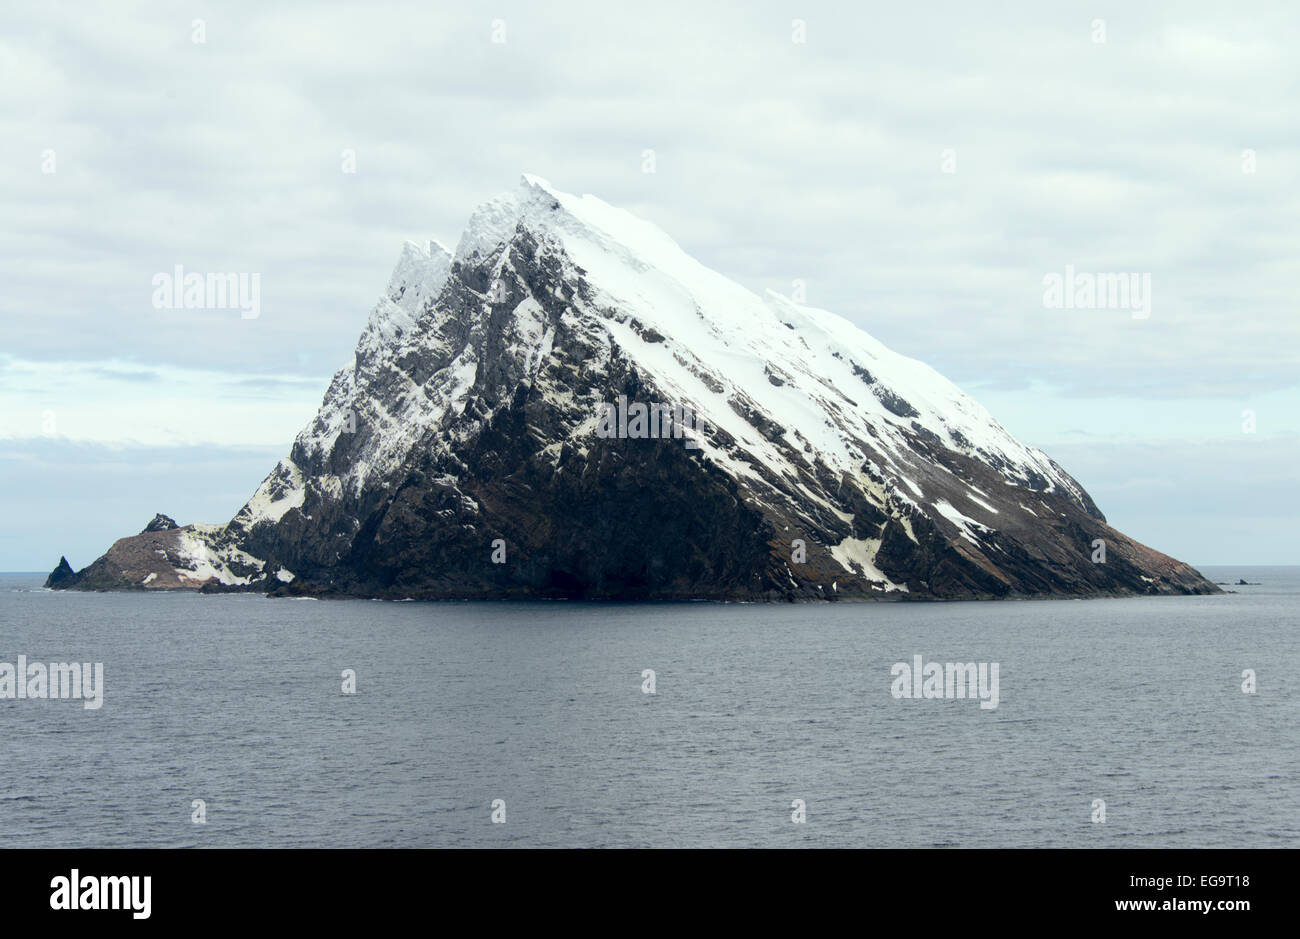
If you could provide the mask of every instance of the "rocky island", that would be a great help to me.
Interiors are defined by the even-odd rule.
[[[279,595],[446,599],[511,598],[790,600],[1124,596],[1221,592],[1194,569],[1114,530],[1083,488],[1047,455],[1014,439],[984,408],[925,364],[893,352],[846,319],[772,293],[758,295],[698,263],[656,227],[590,196],[574,197],[526,175],[516,190],[478,207],[453,253],[435,242],[406,245],[347,365],[334,376],[319,411],[246,504],[225,525],[179,525],[162,515],[78,572],[63,558],[46,583],[51,589],[254,590]]]

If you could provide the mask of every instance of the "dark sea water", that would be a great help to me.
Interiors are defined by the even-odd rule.
[[[0,574],[0,661],[103,662],[105,691],[99,711],[72,700],[0,700],[0,827],[7,847],[388,846],[1300,847],[1300,568],[1203,568],[1212,580],[1262,582],[1226,596],[1121,600],[797,605],[469,603],[279,600],[240,595],[58,593],[39,589],[44,575]],[[891,694],[891,666],[920,654],[929,662],[999,662],[999,707],[984,711],[976,700],[896,700]],[[1258,692],[1242,693],[1243,669],[1257,671]],[[356,694],[343,695],[341,671],[356,671]],[[191,821],[196,798],[206,802],[206,825]],[[656,694],[642,693],[644,669],[655,671]],[[806,803],[806,823],[790,820],[796,798]],[[1105,800],[1106,822],[1092,822],[1095,799]],[[490,819],[497,799],[505,801],[505,824]]]

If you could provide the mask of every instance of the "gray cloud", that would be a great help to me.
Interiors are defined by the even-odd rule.
[[[1107,20],[1107,43],[1091,42],[1092,5],[846,9],[842,4],[658,5],[629,12],[594,4],[353,7],[240,3],[181,11],[161,2],[66,11],[35,4],[8,13],[3,43],[6,171],[0,190],[10,221],[2,262],[15,351],[31,358],[118,353],[204,367],[240,356],[253,371],[296,368],[298,354],[341,364],[404,237],[453,238],[473,205],[529,170],[649,215],[704,261],[756,288],[807,281],[810,300],[840,311],[899,349],[924,356],[957,380],[1042,378],[1074,393],[1119,386],[1142,396],[1279,387],[1295,382],[1297,328],[1294,315],[1297,136],[1286,114],[1298,78],[1287,49],[1297,15],[1280,3],[1229,24],[1209,2],[1119,13]],[[193,270],[261,271],[265,312],[261,321],[151,309],[148,278],[178,262]],[[1121,312],[1043,310],[1041,277],[1070,263],[1078,269],[1152,272],[1154,316],[1136,325]],[[206,19],[207,42],[190,42],[190,18]],[[1241,173],[1240,152],[1257,149],[1258,173]],[[43,149],[56,149],[58,173],[39,173]],[[790,42],[793,17],[807,20],[807,44]],[[640,173],[642,149],[656,150],[657,174]],[[340,172],[341,150],[356,150],[358,173]],[[956,174],[938,172],[943,149],[956,150]],[[506,22],[506,43],[489,42],[494,18]]]

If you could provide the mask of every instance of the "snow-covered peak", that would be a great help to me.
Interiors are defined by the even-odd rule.
[[[662,269],[679,277],[726,280],[693,259],[664,231],[652,223],[589,194],[578,196],[561,191],[540,176],[524,173],[515,191],[503,193],[481,204],[471,216],[455,253],[456,260],[467,260],[475,255],[486,256],[513,236],[521,223],[535,230],[548,230],[596,243],[613,250],[621,246],[626,256],[637,258],[642,264]]]
[[[700,263],[657,226],[591,195],[566,194],[541,177],[525,173],[516,188],[478,206],[451,255],[439,244],[408,242],[358,344],[355,363],[337,374],[318,416],[299,437],[296,450],[311,466],[327,466],[342,434],[358,434],[341,487],[352,491],[397,470],[409,453],[451,441],[442,428],[462,414],[473,393],[507,401],[512,387],[481,388],[482,381],[532,381],[550,352],[556,333],[542,313],[544,305],[631,361],[666,404],[686,406],[719,434],[700,438],[709,459],[761,489],[773,479],[804,480],[814,464],[858,486],[878,503],[906,503],[931,516],[947,518],[936,505],[958,497],[982,505],[935,450],[947,451],[989,466],[1010,485],[1061,492],[1083,506],[1087,495],[1044,454],[1015,440],[984,408],[926,364],[894,352],[844,318],[773,293],[758,294]],[[491,299],[471,300],[482,288],[446,290],[453,268],[471,270],[487,265],[515,283],[513,313],[507,321],[487,318]],[[504,330],[496,342],[519,366],[482,368],[490,329]],[[575,407],[568,434],[578,442],[595,431],[595,408]],[[558,264],[542,283],[532,265],[536,251]],[[440,327],[450,316],[462,320],[449,334]],[[551,302],[560,294],[570,297],[560,311]],[[824,501],[831,511],[841,492]],[[575,405],[569,390],[555,393]],[[456,433],[474,433],[473,421]],[[446,345],[450,335],[464,346]]]
[[[979,404],[924,363],[892,351],[851,322],[831,312],[804,306],[770,291],[763,297],[700,263],[657,226],[591,195],[565,194],[540,176],[524,173],[517,190],[488,201],[475,212],[457,250],[458,259],[486,258],[524,229],[557,242],[570,260],[585,271],[602,307],[625,311],[632,323],[617,317],[610,332],[655,378],[664,392],[678,395],[734,437],[745,441],[775,468],[793,469],[735,410],[740,397],[786,429],[796,430],[838,470],[855,471],[863,463],[862,449],[847,441],[867,435],[883,446],[887,473],[915,492],[907,474],[917,432],[945,448],[995,465],[1011,483],[1060,487],[1079,497],[1078,486],[1040,451],[1018,442]],[[656,344],[642,340],[647,331],[667,338]]]
[[[439,241],[431,240],[422,244],[409,240],[404,243],[397,262],[390,276],[386,293],[388,299],[408,312],[417,313],[422,303],[430,296],[436,296],[450,272],[451,254]]]
[[[399,341],[409,334],[423,309],[438,295],[450,275],[451,255],[438,241],[430,241],[423,244],[408,240],[404,244],[383,296],[372,310],[365,330],[358,343],[357,350],[358,365],[363,367],[387,350],[393,349]]]
[[[468,263],[476,257],[486,256],[511,237],[517,226],[520,217],[521,201],[519,193],[504,193],[479,205],[472,214],[460,238],[453,256],[453,262]]]
[[[524,205],[538,205],[537,195],[545,196],[541,204],[553,210],[556,203],[575,225],[561,225],[571,230],[580,226],[607,242],[621,245],[650,265],[689,276],[714,273],[693,259],[666,233],[656,225],[625,210],[615,207],[591,194],[577,196],[560,191],[540,177],[525,173],[520,183]]]

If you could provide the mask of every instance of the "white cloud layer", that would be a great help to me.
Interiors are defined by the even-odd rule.
[[[702,261],[754,289],[805,283],[808,303],[841,312],[898,351],[921,358],[976,395],[1028,442],[1048,445],[1076,429],[1098,438],[1231,439],[1242,409],[1259,406],[1260,433],[1295,434],[1299,362],[1300,134],[1292,115],[1300,80],[1300,7],[1285,1],[1229,9],[1213,2],[964,4],[495,2],[358,4],[103,2],[71,6],[16,0],[0,8],[0,437],[37,439],[52,409],[62,438],[103,443],[277,445],[284,448],[318,403],[328,375],[345,362],[405,238],[453,241],[474,205],[532,171],[568,191],[591,192],[652,219]],[[153,308],[151,279],[180,263],[186,270],[259,273],[262,315]],[[1125,309],[1046,309],[1043,277],[1073,269],[1151,275],[1151,317],[1137,320]],[[1270,449],[1259,460],[1295,458]]]

